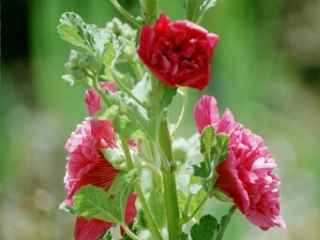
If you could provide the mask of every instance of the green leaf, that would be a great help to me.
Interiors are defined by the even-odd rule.
[[[65,66],[67,73],[66,75],[63,75],[63,79],[70,83],[72,85],[79,83],[85,83],[86,80],[88,76],[88,70],[91,71],[96,71],[98,65],[95,59],[92,55],[88,53],[84,53],[76,50],[71,50],[69,56],[69,58]]]
[[[65,12],[61,17],[59,21],[60,23],[57,28],[57,30],[61,38],[75,46],[83,48],[88,50],[88,46],[86,40],[85,31],[86,25],[82,19],[79,15],[73,12]]]
[[[98,187],[92,186],[85,186],[77,194],[74,199],[74,204],[73,209],[76,214],[88,218],[93,218],[111,222],[116,223],[121,223],[122,219],[121,212],[118,207],[114,205],[113,200],[109,197],[107,192],[102,189]]]
[[[182,232],[179,237],[179,240],[188,240],[188,235],[186,233]]]
[[[216,135],[215,130],[212,126],[208,126],[210,127],[206,127],[202,132],[200,140],[200,147],[201,153],[205,155],[206,159],[209,160],[212,158],[212,150],[215,140]]]
[[[88,218],[93,218],[120,224],[124,222],[125,213],[126,205],[128,197],[133,190],[133,186],[136,180],[137,176],[135,171],[130,171],[129,173],[119,172],[113,183],[111,187],[108,191],[103,190],[102,188],[89,185],[84,187],[78,192],[74,198],[74,202],[73,209],[76,214]]]
[[[116,36],[119,37],[123,37],[128,40],[133,41],[134,41],[136,37],[137,31],[132,28],[131,27],[131,26],[126,23],[121,22],[121,20],[117,18],[114,18],[106,24],[106,29],[111,32]]]
[[[132,92],[136,98],[137,97],[141,102],[145,103],[149,101],[150,100],[150,96],[152,88],[150,79],[148,74],[145,74],[145,75],[142,80],[138,82],[132,90]]]
[[[229,138],[227,135],[223,134],[218,134],[216,140],[216,144],[214,148],[214,156],[215,166],[219,165],[222,161],[224,161],[227,155],[228,151],[228,144]]]
[[[108,148],[102,151],[102,152],[106,159],[108,159],[108,162],[116,169],[120,170],[125,168],[126,166],[126,162],[124,154],[121,148]]]
[[[110,199],[112,199],[113,204],[115,205],[114,207],[119,209],[121,214],[121,217],[122,221],[124,220],[126,207],[127,200],[129,196],[133,191],[135,183],[136,183],[138,176],[138,172],[134,169],[128,172],[118,172],[117,176],[113,182],[111,187],[108,191],[108,195]]]
[[[113,79],[112,72],[114,67],[116,54],[116,51],[112,43],[110,42],[105,45],[105,51],[103,57],[103,62],[105,66],[105,74],[108,79]]]
[[[200,150],[204,157],[204,160],[197,164],[193,166],[195,175],[204,178],[208,178],[214,175],[214,167],[218,165],[223,161],[224,161],[227,155],[228,149],[228,141],[229,137],[224,134],[217,134],[212,126],[209,126],[204,129],[200,138]]]
[[[210,175],[211,170],[208,166],[207,162],[206,161],[202,161],[200,164],[200,166],[195,165],[193,168],[194,168],[194,175],[200,177],[204,178],[208,178]]]
[[[110,42],[112,37],[112,33],[108,29],[104,28],[99,28],[93,24],[86,24],[81,17],[77,14],[73,12],[67,12],[62,15],[60,19],[60,23],[57,28],[57,30],[61,38],[75,46],[79,47],[88,51],[92,53],[97,53],[99,58],[104,52],[106,43]]]
[[[192,240],[213,240],[214,237],[216,233],[216,231],[218,227],[218,222],[215,217],[210,215],[206,215],[201,218],[199,223],[192,226],[191,233]]]
[[[213,147],[215,144],[216,138],[216,134],[214,128],[210,126],[204,129],[200,138],[200,150],[204,157],[204,160],[199,164],[201,165],[195,165],[194,168],[194,172],[195,176],[198,176],[204,178],[208,178],[211,174],[213,170]]]

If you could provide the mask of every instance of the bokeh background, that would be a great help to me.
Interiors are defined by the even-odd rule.
[[[250,224],[238,213],[233,220],[233,226],[226,234],[226,240],[262,240],[266,239],[287,240],[320,240],[320,125],[320,0],[255,0],[220,0],[218,5],[207,14],[203,22],[204,26],[220,35],[221,39],[215,55],[213,70],[214,82],[203,92],[217,96],[222,107],[227,106],[233,110],[237,118],[256,132],[264,136],[279,164],[278,171],[282,178],[282,211],[288,226],[287,230],[274,229],[265,233]],[[55,31],[59,16],[65,11],[70,10],[80,13],[87,22],[103,25],[117,14],[107,0],[3,0],[1,4],[1,74],[0,99],[0,240],[45,240],[72,239],[72,218],[57,209],[64,196],[63,181],[65,161],[63,146],[66,139],[77,123],[85,117],[85,112],[82,97],[83,89],[70,87],[61,79],[70,46],[60,40]],[[198,91],[190,95],[186,118],[179,132],[185,136],[189,136],[195,131],[192,118],[192,106],[199,96]],[[183,18],[182,0],[160,0],[162,9],[174,19]],[[133,0],[120,1],[129,9],[138,12],[138,0]],[[220,211],[209,206],[207,211]],[[172,110],[180,107],[177,101]]]

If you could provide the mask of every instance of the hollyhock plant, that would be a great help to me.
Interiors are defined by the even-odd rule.
[[[65,146],[68,156],[67,172],[65,178],[65,184],[67,192],[66,204],[72,206],[73,201],[73,197],[81,187],[88,185],[92,185],[100,187],[106,190],[111,186],[113,181],[117,174],[117,170],[105,159],[101,152],[102,149],[107,148],[112,148],[116,147],[115,134],[110,121],[96,120],[86,120],[76,127],[76,131],[72,133]],[[75,226],[75,240],[81,240],[90,239],[95,240],[102,236],[112,225],[112,223],[93,219],[88,220],[82,217],[78,217]],[[136,213],[135,206],[135,193],[129,197],[127,205],[126,216],[126,221],[131,223]]]
[[[203,96],[194,108],[194,116],[199,133],[207,126],[212,126],[216,129],[217,133],[223,133],[229,135],[228,152],[226,158],[222,163],[217,166],[216,170],[219,175],[215,185],[224,192],[227,196],[231,197],[242,213],[254,224],[265,230],[275,226],[285,227],[285,223],[280,215],[279,191],[280,179],[272,172],[276,164],[262,138],[244,127],[235,121],[231,112],[227,109],[220,119],[216,101],[213,97],[207,96]]]
[[[185,86],[199,89],[200,90],[208,85],[210,76],[210,64],[214,49],[218,42],[218,36],[195,24],[186,20],[172,21],[165,15],[161,15],[154,25],[147,25],[142,28],[138,52],[140,57],[148,68],[164,83],[170,86]]]
[[[76,217],[74,236],[76,240],[222,240],[234,212],[239,209],[249,221],[265,230],[275,226],[286,226],[280,215],[279,192],[280,179],[273,173],[276,164],[262,138],[235,121],[231,111],[226,110],[221,117],[215,98],[203,95],[193,111],[198,132],[189,138],[179,137],[177,131],[183,119],[188,98],[188,88],[202,89],[207,86],[211,77],[210,66],[219,37],[198,25],[205,13],[215,5],[215,0],[184,1],[186,19],[174,21],[164,14],[159,15],[159,0],[140,0],[141,16],[133,16],[116,0],[110,1],[131,25],[114,18],[103,27],[87,23],[75,12],[66,12],[61,16],[58,32],[62,39],[71,44],[77,50],[71,50],[63,78],[74,85],[85,87],[85,103],[89,117],[77,126],[65,145],[67,160],[65,180],[66,196],[61,208]],[[220,218],[202,208],[212,197],[229,203],[228,209]],[[177,119],[168,118],[171,106],[178,106],[172,102],[182,103]],[[183,99],[174,102],[179,96]]]

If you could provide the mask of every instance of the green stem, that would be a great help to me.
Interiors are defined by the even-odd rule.
[[[126,224],[122,224],[121,226],[122,228],[131,239],[135,240],[139,240],[138,236],[134,234]]]
[[[196,215],[206,202],[209,196],[209,194],[207,194],[202,200],[198,206],[192,213],[192,214],[182,221],[182,224],[184,224],[188,222]]]
[[[158,180],[160,181],[158,181],[160,184],[162,176],[160,171],[152,164],[144,161],[141,162],[141,167],[150,170],[150,172],[152,172],[157,179]]]
[[[134,16],[133,16],[119,4],[118,0],[110,0],[110,1],[115,8],[130,22],[135,26],[133,27],[140,28],[140,24],[139,23]]]
[[[149,24],[153,23],[156,19],[158,14],[158,5],[159,0],[140,0],[141,7],[142,11],[142,14],[144,18],[145,24]]]
[[[131,90],[124,85],[118,78],[114,77],[112,72],[111,72],[112,80],[111,78],[112,82],[116,82],[118,87],[130,97],[138,104],[142,107],[146,109],[147,107],[144,103],[139,100],[131,91]],[[108,79],[104,76],[103,77],[104,79]],[[111,71],[113,70],[109,70]]]
[[[93,78],[92,76],[93,83],[93,87],[99,94],[105,103],[108,108],[111,104],[109,100],[106,96],[104,92],[102,90],[100,84],[99,86],[98,74],[97,72]]]
[[[187,103],[187,94],[188,96],[187,92],[183,92],[181,89],[180,93],[182,97],[182,105],[181,110],[179,114],[177,122],[173,131],[174,134],[179,127],[183,119]]]
[[[226,229],[229,223],[234,212],[235,212],[236,208],[235,206],[232,206],[229,210],[227,214],[224,216],[222,218],[220,226],[219,231],[215,240],[222,240]]]
[[[161,119],[160,126],[159,141],[161,149],[164,153],[166,157],[162,163],[163,180],[164,188],[164,200],[166,212],[169,240],[178,240],[181,230],[180,220],[179,209],[177,194],[177,189],[175,175],[175,165],[174,160],[172,154],[171,140],[168,128],[168,124],[166,115],[165,113],[163,119]]]
[[[136,190],[141,204],[144,211],[148,226],[154,239],[159,240],[163,240],[154,218],[148,206],[142,189],[140,183],[136,183]],[[122,148],[123,148],[126,157],[128,168],[131,169],[134,167],[133,161],[131,156],[127,139],[121,139]]]
[[[148,205],[146,200],[142,189],[140,183],[138,183],[136,187],[138,196],[139,199],[145,214],[145,217],[150,230],[153,237],[153,239],[159,240],[163,240],[163,239],[157,225],[153,215]]]
[[[184,208],[183,211],[182,215],[183,219],[184,217],[188,217],[188,213],[191,202],[193,195],[191,194],[189,194]]]

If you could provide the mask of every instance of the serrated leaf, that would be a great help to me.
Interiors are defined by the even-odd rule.
[[[128,197],[132,192],[134,183],[136,179],[136,172],[132,171],[128,173],[119,172],[116,178],[115,178],[111,187],[108,191],[106,191],[99,187],[89,185],[81,188],[74,198],[73,211],[74,209],[75,214],[88,218],[93,218],[120,224],[124,221],[126,206],[126,204]]]
[[[227,155],[228,151],[228,144],[229,138],[227,135],[223,134],[218,134],[220,135],[217,135],[216,145],[214,149],[215,149],[214,153],[215,157],[215,166],[217,166],[223,161],[224,161]]]
[[[210,215],[206,215],[206,216],[201,217],[200,222],[197,224],[193,225],[193,226],[191,230],[191,234],[192,240],[213,240],[217,230],[218,226],[218,222],[215,217]]]
[[[75,46],[83,48],[88,50],[88,48],[86,40],[84,34],[84,29],[86,25],[82,19],[79,15],[73,12],[67,12],[63,14],[59,20],[60,24],[58,25],[57,30],[61,38]]]
[[[111,188],[108,191],[108,195],[110,199],[114,199],[111,201],[113,202],[115,206],[114,207],[120,209],[121,219],[124,220],[126,207],[127,200],[129,196],[133,191],[134,186],[137,180],[138,174],[138,172],[134,169],[129,172],[118,172],[117,176],[112,184]]]
[[[207,159],[213,158],[212,157],[212,147],[213,147],[216,135],[214,128],[211,126],[207,127],[202,131],[202,133],[200,139],[200,144],[201,142],[200,149],[202,154],[204,154]]]
[[[194,172],[195,176],[198,176],[203,178],[207,178],[211,175],[213,167],[213,146],[215,145],[216,139],[216,134],[214,128],[211,126],[204,128],[200,137],[200,150],[204,157],[204,160],[199,164],[194,166]]]
[[[74,202],[73,209],[76,214],[88,218],[93,218],[111,222],[116,223],[122,223],[122,218],[120,209],[114,205],[113,199],[109,197],[106,191],[101,188],[93,186],[85,186],[78,192],[74,198]]]
[[[210,175],[211,170],[207,164],[207,162],[206,161],[202,161],[200,164],[200,166],[197,165],[193,166],[194,170],[194,175],[200,177],[204,178],[208,178]]]

